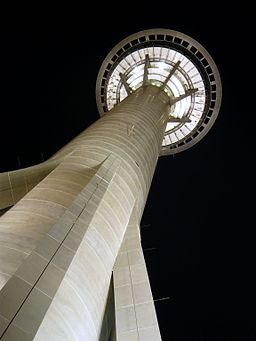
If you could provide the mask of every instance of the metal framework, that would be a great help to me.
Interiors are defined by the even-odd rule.
[[[166,29],[154,29],[139,32],[128,37],[115,46],[104,60],[97,79],[96,92],[97,106],[102,116],[119,103],[133,91],[143,85],[150,84],[158,86],[166,91],[171,99],[170,117],[166,129],[162,145],[161,155],[170,155],[187,149],[202,139],[212,126],[219,112],[222,91],[219,73],[215,64],[208,52],[196,41],[183,33]]]

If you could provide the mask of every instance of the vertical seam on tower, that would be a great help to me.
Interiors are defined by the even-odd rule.
[[[14,198],[12,185],[10,177],[10,172],[7,172],[8,176],[9,183],[10,187],[11,197],[12,197],[13,205],[15,204]]]

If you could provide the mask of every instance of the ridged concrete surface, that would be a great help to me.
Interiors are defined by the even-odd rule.
[[[143,211],[160,150],[167,118],[168,98],[164,92],[159,93],[159,89],[153,86],[147,86],[136,91],[90,127],[54,156],[52,160],[65,156],[62,162],[43,180],[12,208],[0,218],[0,235],[3,248],[0,266],[1,280],[4,285],[31,252],[40,245],[56,223],[62,218],[70,204],[74,201],[82,189],[90,186],[89,182],[100,168],[101,163],[111,156],[119,162],[120,166],[115,172],[114,177],[105,180],[109,181],[108,189],[98,204],[91,204],[85,209],[89,217],[92,209],[96,209],[84,236],[68,267],[36,336],[36,340],[49,340],[49,330],[52,340],[96,340],[99,335],[112,271],[128,223],[135,204],[139,223]],[[17,326],[12,331],[12,338],[7,338],[6,333],[4,340],[21,340]],[[37,293],[35,300],[38,304],[44,299]],[[1,313],[3,326],[6,322],[5,315]],[[20,319],[28,319],[30,315],[25,315]],[[15,251],[15,257],[10,253]],[[18,328],[22,328],[21,321]]]

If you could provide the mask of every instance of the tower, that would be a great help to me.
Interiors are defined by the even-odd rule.
[[[169,155],[185,150],[200,140],[212,126],[219,110],[221,98],[221,85],[218,71],[211,57],[203,47],[191,38],[178,32],[162,29],[154,29],[140,32],[128,37],[113,48],[102,64],[97,80],[96,91],[97,106],[102,117],[54,155],[47,161],[33,167],[0,174],[1,208],[13,207],[0,218],[1,262],[0,322],[1,340],[48,340],[51,334],[51,340],[106,340],[110,338],[120,340],[146,340],[150,339],[161,340],[140,240],[139,225],[159,155]]]

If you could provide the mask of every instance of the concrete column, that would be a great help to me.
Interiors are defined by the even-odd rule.
[[[0,174],[0,214],[1,216],[1,211],[14,205],[27,193],[34,187],[54,169],[60,162],[60,160],[48,160],[50,161],[43,162],[37,165],[30,167],[3,173]]]
[[[1,249],[0,272],[2,287],[0,294],[0,330],[3,340],[49,340],[49,335],[52,340],[97,340],[100,334],[112,271],[131,215],[135,211],[139,223],[145,204],[159,154],[168,115],[168,107],[169,97],[157,87],[149,85],[138,89],[61,150],[51,160],[64,157],[60,164],[44,179],[28,193],[11,209],[0,218],[0,233]]]
[[[157,320],[154,303],[148,276],[140,238],[140,227],[136,218],[133,213],[130,220],[118,255],[115,264],[113,271],[116,324],[116,341],[161,341],[161,337]]]

